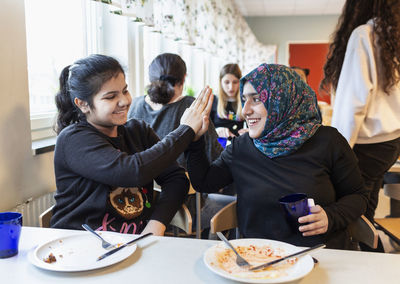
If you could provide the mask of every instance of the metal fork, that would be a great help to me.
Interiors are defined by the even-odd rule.
[[[105,249],[109,249],[113,247],[115,245],[113,245],[105,240],[90,227],[90,226],[86,224],[82,224],[82,226],[85,230],[90,232],[92,233],[102,241],[102,247]]]
[[[237,256],[236,261],[237,265],[243,268],[250,268],[250,264],[241,256],[239,254],[235,249],[233,246],[225,237],[221,232],[217,232],[218,237],[223,241],[224,241],[224,243],[228,245],[236,255]]]

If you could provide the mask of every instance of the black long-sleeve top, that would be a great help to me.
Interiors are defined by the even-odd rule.
[[[355,220],[365,211],[368,194],[364,186],[355,155],[344,138],[332,127],[321,126],[315,134],[298,150],[290,155],[271,159],[266,156],[255,147],[251,138],[246,134],[234,139],[217,160],[210,165],[204,157],[202,140],[192,143],[186,152],[190,179],[195,189],[202,192],[214,192],[231,182],[235,182],[237,193],[237,212],[239,229],[245,238],[264,238],[278,240],[302,246],[311,246],[322,242],[331,248],[351,248],[350,238],[346,230],[349,223]],[[293,193],[305,193],[326,211],[329,223],[328,230],[325,234],[309,237],[303,237],[300,232],[293,233],[283,213],[278,201],[280,197]]]
[[[217,110],[218,104],[218,99],[215,95],[210,116],[211,119],[214,124],[215,128],[222,127],[228,128],[232,134],[236,135],[234,136],[239,136],[239,132],[238,131],[244,127],[244,122],[243,120],[224,118],[219,117]],[[234,103],[228,101],[225,110],[228,116],[231,116],[236,118],[238,116],[236,113],[236,108],[234,108]]]
[[[184,170],[177,165],[175,161],[179,154],[183,152],[194,138],[194,131],[188,126],[183,125],[179,127],[160,141],[154,131],[143,122],[131,120],[124,125],[118,127],[118,136],[114,138],[105,135],[85,121],[66,127],[58,136],[55,151],[54,161],[57,190],[55,197],[56,201],[51,222],[52,227],[58,228],[81,229],[81,224],[86,223],[94,229],[120,232],[125,233],[140,233],[150,219],[158,220],[167,226],[170,221],[185,199],[189,186]],[[159,198],[155,200],[153,190],[153,178],[162,188]]]
[[[185,110],[193,103],[194,99],[193,97],[185,96],[182,99],[172,103],[163,105],[161,109],[157,110],[153,110],[150,105],[146,103],[145,96],[143,96],[133,99],[127,118],[131,118],[145,121],[157,134],[161,139],[167,135],[172,131],[179,127],[181,118]],[[204,135],[205,139],[207,157],[210,162],[218,158],[223,149],[218,140],[218,136],[212,123],[210,123],[208,130]],[[186,162],[183,153],[178,157],[177,161],[179,165],[186,169]]]

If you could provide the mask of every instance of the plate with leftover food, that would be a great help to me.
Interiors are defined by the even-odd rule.
[[[38,246],[30,255],[29,259],[32,264],[40,268],[53,271],[68,272],[84,271],[102,268],[115,264],[125,259],[134,253],[137,247],[135,243],[97,262],[97,258],[108,251],[102,247],[102,243],[96,237],[89,233],[66,236],[50,241]],[[109,232],[97,232],[106,240],[113,244],[120,245],[133,239],[133,236]]]
[[[236,256],[233,251],[226,246],[222,241],[206,250],[203,259],[207,267],[216,274],[229,279],[249,283],[284,283],[300,279],[309,273],[314,268],[314,263],[310,255],[302,256],[298,258],[294,257],[275,265],[261,270],[253,271],[240,267],[236,263]],[[304,249],[287,243],[272,240],[262,239],[238,239],[230,241],[240,255],[248,261],[251,266],[255,266],[260,265],[299,251]]]

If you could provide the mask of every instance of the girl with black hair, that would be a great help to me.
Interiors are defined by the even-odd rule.
[[[194,98],[190,96],[185,96],[183,92],[186,74],[186,64],[179,55],[170,53],[163,53],[154,58],[149,66],[149,75],[150,83],[147,88],[147,95],[134,98],[127,117],[144,121],[152,127],[160,138],[164,137],[174,130],[179,127],[181,117],[185,111],[193,103]],[[209,128],[205,135],[207,156],[210,162],[214,160],[219,156],[223,149],[218,142],[218,136],[212,123],[211,122]],[[183,153],[177,159],[178,164],[186,169],[186,162]]]
[[[150,83],[147,89],[147,95],[138,97],[133,100],[128,117],[144,121],[152,127],[160,138],[167,136],[172,131],[179,127],[181,117],[185,111],[194,101],[193,97],[183,95],[183,91],[186,74],[186,64],[179,55],[170,53],[163,53],[154,58],[149,67],[149,75]],[[210,225],[210,219],[223,207],[234,200],[235,197],[218,194],[202,195],[204,205],[201,211],[201,228],[206,230]],[[208,130],[204,135],[206,151],[209,162],[215,161],[223,150],[218,141],[218,136],[212,123],[210,123]],[[186,204],[194,217],[195,212],[195,202],[194,195],[189,195]],[[186,169],[187,167],[186,161],[183,152],[177,159],[178,164]],[[205,235],[207,231],[203,231]]]
[[[182,117],[180,126],[160,141],[154,131],[144,123],[136,120],[127,121],[127,115],[131,102],[131,97],[127,88],[124,71],[118,61],[105,55],[92,55],[77,61],[72,65],[65,67],[60,76],[60,90],[56,96],[58,115],[56,130],[58,134],[54,159],[57,190],[51,226],[55,228],[81,229],[81,224],[85,223],[97,230],[137,234],[151,232],[156,235],[163,235],[166,227],[183,202],[188,190],[189,183],[183,170],[174,161],[186,148],[203,126],[209,124],[207,119],[212,103],[211,89],[206,88]],[[153,191],[153,179],[162,186],[162,192],[156,201]]]

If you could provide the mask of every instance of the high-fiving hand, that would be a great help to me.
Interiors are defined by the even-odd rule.
[[[196,135],[194,140],[198,140],[207,130],[209,125],[209,115],[211,111],[214,96],[212,94],[212,90],[210,87],[206,86],[192,104],[189,108],[187,108],[181,118],[180,123],[186,125],[190,126],[194,131]]]

